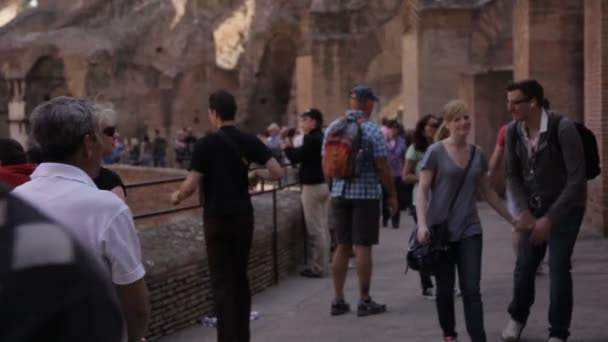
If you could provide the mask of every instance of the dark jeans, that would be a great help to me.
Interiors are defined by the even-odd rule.
[[[477,235],[451,244],[450,255],[435,274],[437,286],[437,295],[436,302],[440,325],[445,336],[456,336],[455,325],[454,299],[455,277],[455,268],[457,268],[462,296],[467,331],[472,342],[486,342],[486,336],[484,328],[483,308],[480,290],[482,243],[482,235]]]
[[[155,156],[153,159],[153,166],[156,167],[165,167],[165,157],[161,157]]]
[[[550,328],[550,337],[556,337],[564,339],[568,339],[573,307],[573,295],[571,269],[571,257],[584,213],[584,208],[573,208],[569,214],[563,221],[554,223],[548,243],[536,246],[530,243],[528,234],[521,234],[516,265],[514,273],[514,290],[513,299],[509,306],[508,311],[514,320],[525,324],[530,313],[530,309],[535,299],[535,273],[545,254],[548,245],[549,247],[550,296],[549,318]]]
[[[421,284],[421,286],[423,290],[433,288],[433,284],[432,282],[431,275],[427,273],[423,272],[419,272]],[[412,217],[416,225],[417,225],[417,218],[416,207],[411,205],[411,209],[410,207]]]
[[[411,196],[412,192],[412,186],[403,183],[401,177],[393,177],[394,186],[397,194],[398,206],[398,211],[391,216],[387,200],[388,199],[388,195],[387,191],[383,188],[382,215],[384,223],[388,223],[389,219],[391,220],[391,224],[395,227],[399,227],[400,219],[400,211],[404,210],[410,206],[412,202]]]
[[[219,342],[250,342],[250,332],[249,328],[251,305],[251,296],[247,271],[254,226],[253,216],[234,217],[216,218],[204,217],[204,224],[205,240],[207,248],[208,261],[214,300],[215,311],[218,321],[217,329]]]

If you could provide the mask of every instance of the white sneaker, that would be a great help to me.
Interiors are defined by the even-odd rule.
[[[524,327],[524,324],[523,324],[512,319],[510,319],[505,328],[502,332],[502,336],[503,341],[508,342],[516,342],[520,340],[520,337]],[[555,341],[551,341],[549,342],[553,342]]]
[[[566,342],[566,340],[556,337],[551,337],[549,340],[549,342]]]

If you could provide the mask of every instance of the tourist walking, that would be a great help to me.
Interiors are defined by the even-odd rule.
[[[508,183],[512,192],[515,208],[519,218],[518,228],[521,232],[514,275],[513,298],[508,308],[510,319],[502,334],[503,341],[518,341],[527,322],[535,297],[535,274],[549,246],[550,299],[549,315],[549,342],[565,342],[569,337],[573,306],[573,282],[571,272],[571,257],[584,214],[586,201],[586,180],[598,174],[597,165],[587,165],[585,158],[586,153],[578,128],[570,119],[544,109],[544,89],[537,80],[524,80],[512,83],[507,87],[508,107],[515,121],[508,126],[506,137]]]
[[[372,246],[379,243],[380,201],[382,195],[381,182],[388,192],[388,204],[393,213],[398,210],[397,197],[387,158],[386,142],[379,125],[369,120],[375,104],[378,99],[371,88],[362,85],[352,88],[350,95],[351,110],[347,111],[346,115],[334,121],[326,130],[323,147],[325,173],[331,188],[331,212],[338,245],[333,260],[333,274],[335,297],[331,305],[331,315],[341,315],[350,311],[350,307],[343,296],[349,258],[354,246],[360,298],[357,309],[357,316],[366,316],[386,312],[386,305],[375,302],[370,295],[372,268]],[[341,157],[348,152],[357,161],[351,168]],[[349,134],[353,134],[360,143],[354,150],[352,145],[345,145],[345,141],[351,141]],[[350,170],[346,176],[338,176],[343,173],[342,165]]]
[[[417,195],[419,176],[422,169],[422,160],[427,149],[434,141],[434,137],[439,126],[437,118],[431,114],[427,114],[417,122],[415,130],[413,134],[413,142],[408,148],[406,154],[406,160],[403,175],[404,182],[410,184],[414,184],[411,196],[414,200]],[[422,292],[422,296],[427,299],[434,300],[435,296],[433,292],[433,283],[430,274],[423,272],[419,272],[420,276]],[[415,202],[411,212],[415,224],[418,224]]]
[[[155,137],[152,143],[153,165],[155,167],[166,167],[166,155],[167,143],[166,139],[161,136],[160,132],[157,128],[155,131]]]
[[[405,137],[401,134],[402,129],[400,124],[396,120],[392,120],[387,123],[386,140],[387,159],[389,164],[390,170],[398,200],[398,210],[391,212],[388,201],[388,192],[383,187],[382,215],[383,227],[387,227],[390,219],[392,228],[397,229],[399,228],[401,214],[401,210],[411,206],[411,192],[406,194],[406,189],[402,180],[402,176],[405,162],[406,144]]]
[[[486,342],[486,337],[484,325],[483,308],[480,289],[482,246],[482,228],[477,209],[477,194],[481,193],[487,201],[500,215],[513,224],[515,223],[502,201],[492,189],[487,174],[487,161],[480,147],[466,143],[471,129],[471,118],[466,105],[461,100],[452,100],[443,109],[444,126],[450,133],[447,139],[436,142],[428,148],[422,161],[416,204],[418,223],[417,239],[421,242],[426,242],[429,238],[429,228],[447,221],[448,256],[442,260],[435,274],[437,286],[436,303],[440,325],[446,342],[457,341],[454,307],[455,270],[457,270],[462,296],[467,331],[472,342]]]

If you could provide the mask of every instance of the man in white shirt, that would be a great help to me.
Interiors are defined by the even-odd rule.
[[[92,179],[98,175],[103,149],[101,134],[101,129],[106,126],[103,112],[95,111],[93,103],[83,99],[68,97],[57,97],[38,106],[29,117],[33,137],[40,147],[47,162],[40,164],[32,175],[32,180],[14,190],[14,194],[32,204],[51,218],[68,228],[85,248],[105,264],[117,289],[127,324],[129,341],[139,341],[143,339],[149,315],[149,296],[144,277],[145,271],[142,264],[140,246],[131,213],[127,205],[111,192],[98,190]]]

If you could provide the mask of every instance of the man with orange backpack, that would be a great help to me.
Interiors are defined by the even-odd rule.
[[[397,211],[397,197],[387,158],[385,138],[379,125],[369,120],[375,103],[378,99],[371,88],[360,84],[352,89],[350,95],[351,110],[347,111],[346,115],[334,121],[326,130],[322,150],[324,174],[331,190],[332,221],[338,245],[333,260],[333,274],[335,298],[331,306],[331,315],[341,315],[350,312],[350,306],[345,300],[343,291],[347,272],[349,256],[354,246],[360,290],[360,299],[357,311],[357,316],[367,316],[386,312],[386,305],[377,303],[370,297],[370,288],[372,268],[371,247],[379,242],[380,200],[382,196],[380,181],[388,193],[388,203],[393,213]]]

